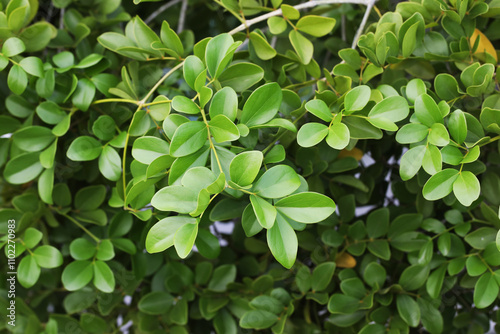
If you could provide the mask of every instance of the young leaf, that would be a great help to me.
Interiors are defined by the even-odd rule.
[[[249,127],[256,125],[263,124],[271,120],[276,114],[281,104],[282,98],[282,92],[280,86],[276,83],[269,83],[258,88],[250,95],[243,108],[240,122]]]
[[[72,291],[78,290],[82,288],[88,284],[92,279],[94,275],[93,266],[92,262],[86,260],[81,261],[76,261],[72,262],[64,268],[61,278],[62,283],[67,290]]]
[[[240,186],[244,187],[251,184],[255,179],[259,171],[262,164],[263,156],[260,151],[250,151],[241,153],[232,159],[229,167],[230,173],[230,177],[231,181],[232,181]]]
[[[189,155],[196,152],[204,145],[207,140],[208,136],[208,131],[205,123],[198,121],[192,121],[180,125],[174,133],[170,147],[170,154],[174,157],[181,157]]]
[[[296,27],[298,30],[306,33],[315,37],[321,37],[326,35],[331,32],[335,25],[336,20],[332,18],[314,15],[308,15],[303,17],[297,22]]]
[[[251,204],[256,217],[258,221],[261,226],[267,229],[271,228],[274,225],[277,213],[276,208],[266,200],[258,196],[252,194],[250,197]]]
[[[154,253],[161,252],[170,247],[174,245],[174,241],[175,233],[183,226],[187,224],[196,224],[196,219],[194,218],[182,216],[174,216],[165,218],[156,223],[149,231],[146,237],[145,246],[146,244],[146,250],[150,253]]]
[[[348,146],[350,139],[350,132],[348,127],[343,123],[339,122],[335,122],[328,128],[328,134],[326,137],[326,141],[329,146],[337,150],[341,150]]]
[[[351,90],[345,95],[344,104],[345,109],[347,114],[360,110],[364,108],[368,102],[370,98],[371,90],[368,86],[364,85],[355,87]]]
[[[470,206],[473,202],[479,198],[480,192],[480,185],[478,180],[476,176],[472,172],[468,171],[462,171],[456,179],[453,185],[453,192],[462,205],[466,206]]]
[[[423,195],[425,199],[432,201],[442,198],[448,195],[453,190],[455,181],[459,176],[459,172],[454,169],[444,169],[434,175],[428,180],[424,186],[423,191]]]
[[[309,112],[326,122],[330,122],[333,118],[332,112],[330,110],[326,104],[323,100],[315,99],[306,103],[305,107]]]
[[[311,123],[307,123],[302,126],[299,130],[297,136],[297,142],[300,146],[305,147],[311,147],[316,145],[322,141],[329,133],[329,129],[326,125],[318,123],[312,122]]]
[[[301,185],[300,179],[295,171],[291,167],[284,165],[279,165],[271,168],[264,173],[254,185],[253,189],[257,195],[267,198],[278,198],[286,196],[294,192]]]
[[[295,232],[288,222],[278,213],[275,223],[272,228],[267,230],[267,241],[270,249],[273,255],[279,263],[281,263],[285,268],[290,269],[293,265],[296,258],[298,247],[298,241]]]
[[[275,205],[279,212],[288,217],[296,221],[303,223],[314,223],[319,222],[329,217],[335,210],[335,204],[333,200],[326,196],[315,192],[304,192],[292,195],[291,195],[278,201]]]

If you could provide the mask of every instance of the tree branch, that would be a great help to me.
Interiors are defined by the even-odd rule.
[[[352,49],[356,49],[357,44],[358,40],[362,33],[364,29],[371,11],[375,4],[376,0],[372,0],[367,4],[367,8],[364,15],[361,23],[357,31],[355,36],[351,47]]]
[[[143,21],[147,24],[148,24],[152,21],[160,14],[169,8],[181,2],[183,0],[173,0],[165,4],[160,7],[147,18]]]
[[[179,17],[178,27],[177,32],[178,34],[182,32],[184,28],[185,19],[187,10],[188,2],[188,0],[182,0],[182,5]]]
[[[344,4],[348,3],[353,4],[359,4],[366,5],[370,7],[370,12],[376,0],[313,0],[294,6],[294,8],[298,10],[319,6],[321,5],[336,4]],[[252,25],[259,22],[266,20],[271,17],[275,16],[282,15],[282,9],[278,9],[268,13],[249,20],[229,32],[230,36],[238,32],[243,31]]]

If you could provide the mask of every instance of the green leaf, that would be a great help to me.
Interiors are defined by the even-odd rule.
[[[396,135],[396,141],[402,144],[407,144],[416,143],[421,141],[427,137],[428,133],[428,127],[424,125],[417,123],[409,123],[402,126],[399,130]]]
[[[160,36],[163,45],[172,50],[180,57],[184,54],[184,48],[182,43],[179,37],[175,32],[173,29],[171,29],[167,21],[163,21],[162,24]]]
[[[434,123],[431,127],[429,133],[428,139],[431,144],[442,147],[448,145],[448,144],[450,140],[449,134],[446,128],[443,124],[439,123]]]
[[[312,122],[311,123],[307,123],[302,126],[299,130],[297,136],[297,142],[300,146],[305,147],[311,147],[316,145],[322,141],[329,133],[329,129],[326,125],[318,123]]]
[[[9,88],[15,95],[20,95],[24,92],[26,88],[28,83],[28,79],[27,74],[23,68],[19,65],[14,65],[10,70],[8,75],[7,82]]]
[[[166,309],[169,309],[174,303],[174,298],[169,293],[162,291],[154,291],[142,296],[138,304],[138,307],[141,312],[152,315],[160,315],[164,313]]]
[[[442,265],[431,273],[426,283],[426,289],[430,297],[435,299],[439,298],[443,284],[446,272],[447,265]]]
[[[363,109],[366,105],[370,99],[371,91],[370,87],[365,85],[361,85],[356,87],[351,90],[345,95],[344,104],[345,109],[347,114]]]
[[[42,172],[38,181],[38,189],[40,197],[45,203],[53,205],[52,195],[54,183],[54,168],[50,168]]]
[[[267,21],[268,26],[271,33],[275,35],[278,35],[282,33],[287,29],[288,25],[285,19],[278,17],[274,16],[276,17],[270,17]]]
[[[23,238],[23,240],[25,244],[24,246],[29,249],[36,247],[36,246],[41,240],[43,236],[42,232],[34,228],[30,227],[25,231]]]
[[[402,46],[402,55],[404,58],[408,58],[412,54],[416,47],[417,43],[417,31],[419,27],[420,22],[416,22],[418,23],[415,23],[408,29],[404,35]]]
[[[324,262],[319,265],[313,270],[312,279],[312,291],[321,291],[326,289],[332,280],[333,276],[336,266],[335,262]]]
[[[423,168],[428,174],[433,175],[442,170],[442,157],[441,153],[437,147],[431,144],[428,144],[422,161],[422,166]]]
[[[363,277],[366,283],[372,287],[377,288],[377,289],[381,288],[386,280],[387,274],[385,269],[383,266],[376,262],[370,262],[366,267],[364,273],[363,272]]]
[[[122,170],[121,169],[121,160],[120,156],[113,147],[109,146],[105,146],[102,151],[98,161],[99,169],[105,178],[111,181],[116,181],[120,178]]]
[[[44,245],[35,249],[33,253],[37,263],[40,267],[45,268],[55,268],[60,266],[63,262],[63,258],[59,250],[52,246],[48,245]]]
[[[72,97],[72,103],[79,109],[83,111],[87,111],[94,98],[96,89],[93,83],[89,79],[83,78],[78,81],[78,85]]]
[[[12,184],[24,184],[29,182],[33,180],[42,172],[43,168],[40,162],[39,157],[39,153],[33,152],[19,155],[15,157],[8,161],[6,165],[4,170],[3,175],[6,181]]]
[[[184,78],[186,82],[192,89],[196,89],[195,84],[196,80],[200,74],[205,71],[205,67],[202,61],[198,57],[191,55],[186,58],[184,62],[183,71]]]
[[[447,73],[440,73],[435,77],[434,81],[434,85],[437,95],[442,99],[447,101],[452,100],[460,96],[458,83],[455,78],[451,75]]]
[[[450,116],[448,124],[448,128],[452,137],[458,144],[462,144],[464,142],[467,135],[467,126],[466,119],[464,113],[460,110],[455,110]]]
[[[427,94],[422,94],[416,98],[415,103],[415,113],[417,118],[420,122],[428,127],[432,127],[433,123],[442,123],[442,116],[438,106],[434,100]]]
[[[181,157],[189,155],[196,152],[204,145],[208,138],[208,131],[205,123],[198,121],[192,121],[180,125],[175,132],[170,146],[170,154],[174,157]]]
[[[82,238],[77,238],[72,241],[69,246],[69,250],[72,257],[76,260],[87,260],[94,256],[96,252],[96,247],[93,243],[86,239]]]
[[[77,261],[72,262],[64,268],[62,275],[61,280],[65,288],[70,291],[73,291],[81,289],[89,283],[94,275],[93,264],[87,260]]]
[[[313,44],[305,37],[301,33],[296,30],[291,30],[289,34],[289,39],[291,43],[301,62],[305,65],[309,64],[313,56],[314,48]]]
[[[409,150],[402,156],[400,164],[400,175],[403,181],[406,181],[412,178],[419,171],[422,164],[426,149],[425,145],[421,145],[413,147]]]
[[[323,100],[315,99],[306,103],[305,107],[309,112],[326,122],[330,122],[333,118],[332,112],[330,110],[326,104]]]
[[[104,261],[108,261],[114,258],[115,254],[113,245],[110,239],[103,239],[105,240],[101,240],[101,241],[98,245],[96,256],[97,259],[100,260]]]
[[[132,155],[135,159],[141,163],[146,164],[150,164],[159,157],[169,154],[169,145],[166,141],[161,139],[157,137],[149,136],[145,136],[139,138],[135,140],[132,149]]]
[[[174,239],[174,245],[177,252],[180,258],[186,258],[192,250],[198,231],[198,225],[196,220],[193,222],[185,224],[178,229],[175,234]]]
[[[208,123],[210,130],[211,135],[213,136],[216,142],[220,143],[228,141],[234,141],[239,139],[240,135],[239,131],[235,124],[226,116],[222,114],[219,114],[212,118]]]
[[[495,276],[499,274],[496,272],[492,274],[491,272],[487,272],[482,275],[476,283],[474,289],[474,294],[473,298],[475,306],[480,309],[485,308],[491,305],[497,298],[499,291],[499,285],[496,277]]]
[[[41,270],[39,266],[36,261],[35,255],[27,255],[20,261],[17,270],[17,279],[20,284],[25,288],[29,288],[33,286],[37,282],[40,275]]]
[[[421,95],[425,93],[426,93],[427,89],[424,82],[420,79],[416,78],[409,81],[406,87],[406,95],[408,99],[411,103],[414,103],[416,98]]]
[[[382,118],[387,119],[393,122],[398,122],[404,119],[408,116],[409,112],[409,108],[405,98],[399,96],[391,96],[383,100],[375,105],[369,113],[368,116],[371,119],[375,119]]]
[[[31,152],[35,152],[40,151],[47,147],[55,138],[50,129],[42,126],[29,126],[20,129],[13,134],[12,137],[13,142],[20,148],[25,151]]]
[[[233,122],[235,121],[237,115],[238,105],[238,98],[236,92],[230,87],[225,87],[220,90],[216,92],[212,99],[209,110],[209,114],[212,119],[219,115],[223,115]]]
[[[164,211],[173,211],[181,213],[189,213],[195,210],[197,206],[198,194],[193,190],[189,188],[175,185],[176,186],[168,186],[161,189],[155,194],[151,200],[152,206],[159,210]]]
[[[255,235],[260,232],[263,228],[258,221],[252,206],[250,203],[245,209],[243,212],[241,220],[242,224],[242,226],[247,237],[251,237]]]
[[[250,33],[249,38],[251,44],[256,54],[259,58],[263,60],[267,60],[271,59],[275,57],[277,53],[274,49],[263,36],[258,33],[254,31]]]
[[[264,70],[259,66],[255,64],[243,62],[241,62],[231,65],[222,73],[218,79],[220,83],[224,88],[228,87],[233,89],[237,92],[242,92],[251,87],[255,84],[259,82],[264,76]]]
[[[411,265],[404,270],[399,279],[399,284],[407,291],[412,291],[422,287],[425,283],[429,274],[429,267],[421,265]]]
[[[16,37],[9,37],[4,43],[2,47],[2,52],[3,56],[8,57],[12,57],[17,55],[25,51],[26,48],[24,42],[20,39]]]
[[[43,64],[40,58],[36,57],[26,57],[19,62],[19,65],[29,74],[40,78],[44,76],[44,73]]]
[[[288,222],[279,213],[276,217],[276,221],[273,226],[267,230],[267,243],[275,259],[285,268],[290,269],[293,265],[297,256],[298,242],[295,232]]]
[[[316,223],[324,220],[330,216],[334,212],[336,207],[334,201],[330,198],[321,194],[313,192],[301,192],[303,193],[294,194],[282,199],[275,203],[277,210],[284,215],[296,221],[303,223]]]
[[[295,8],[289,5],[284,4],[282,5],[281,6],[282,12],[284,17],[291,20],[296,20],[300,18],[300,12]]]
[[[411,297],[407,295],[403,294],[399,294],[396,299],[396,301],[398,312],[402,319],[411,327],[416,327],[419,325],[421,316],[420,309],[417,302]]]
[[[252,310],[243,314],[239,322],[239,326],[242,328],[255,329],[259,330],[261,329],[265,329],[270,327],[278,321],[278,316],[270,312],[263,310]]]
[[[464,240],[475,249],[485,249],[488,244],[494,242],[496,234],[496,230],[490,227],[481,227],[465,236]]]
[[[480,185],[478,180],[476,176],[472,172],[468,171],[463,171],[459,173],[458,177],[453,184],[453,192],[461,204],[465,206],[470,206],[473,202],[479,198],[480,192]]]
[[[443,318],[439,310],[429,301],[423,298],[418,298],[417,301],[421,314],[421,320],[423,325],[429,333],[434,334],[438,334],[443,332]]]
[[[200,254],[209,259],[216,259],[220,255],[221,249],[218,238],[206,229],[200,229],[198,232],[197,238],[195,243],[198,250]]]
[[[165,218],[156,223],[149,231],[146,237],[145,246],[146,244],[146,250],[150,253],[154,253],[161,252],[170,247],[174,245],[174,237],[176,232],[183,226],[187,224],[196,224],[196,219],[188,217],[180,216],[174,216]]]
[[[101,291],[106,293],[110,293],[114,291],[115,287],[115,278],[113,273],[107,264],[103,261],[97,260],[93,264],[94,277],[93,282],[96,288]]]
[[[100,142],[95,139],[95,138],[87,136],[80,136],[73,141],[69,147],[67,153],[67,157],[74,161],[88,161],[93,160],[100,156],[103,148]]]
[[[339,122],[335,122],[328,128],[328,134],[326,137],[326,141],[329,146],[337,150],[341,150],[348,146],[350,139],[350,132],[348,127],[343,123]]]
[[[172,102],[172,106],[176,111],[187,114],[191,114],[195,115],[200,113],[200,109],[198,105],[190,99],[184,96],[182,96],[178,95],[173,98]]]
[[[243,108],[240,122],[250,127],[256,125],[263,124],[271,120],[277,113],[282,101],[282,92],[280,86],[276,83],[269,83],[258,88],[250,95]]]
[[[267,198],[278,198],[286,196],[294,192],[300,185],[300,179],[295,171],[291,167],[284,165],[279,165],[271,168],[264,173],[255,184],[253,189],[257,195]]]
[[[255,215],[258,221],[261,226],[267,229],[271,228],[274,225],[277,213],[276,208],[270,203],[264,199],[258,196],[252,194],[250,197],[251,204]]]
[[[227,65],[229,63],[229,59],[226,59],[226,55],[231,52],[231,49],[234,42],[233,38],[229,34],[225,33],[217,36],[211,39],[206,46],[205,59],[207,66],[209,72],[213,79],[218,77],[218,76]]]
[[[225,264],[220,266],[215,269],[208,285],[208,289],[215,292],[225,292],[227,288],[227,285],[234,282],[236,278],[237,271],[235,265],[229,264]]]
[[[367,233],[370,238],[378,238],[383,236],[387,233],[389,226],[389,210],[385,208],[381,208],[371,212],[367,218],[366,225],[366,229]]]
[[[328,305],[328,312],[335,314],[351,314],[358,310],[361,304],[359,299],[354,297],[342,294],[336,293],[331,296]]]
[[[106,193],[106,187],[103,185],[97,185],[95,186],[91,186],[80,189],[77,193],[75,197],[75,208],[81,211],[85,211],[94,210],[98,208],[104,201]]]
[[[459,176],[459,172],[454,169],[444,169],[434,175],[428,180],[424,186],[423,191],[423,195],[425,199],[432,201],[442,198],[448,195],[453,189],[453,185],[455,181]]]
[[[247,151],[239,154],[232,159],[229,167],[230,171],[230,177],[231,181],[232,181],[240,186],[244,187],[253,183],[260,169],[262,164],[263,156],[260,151]]]
[[[297,22],[296,27],[298,30],[306,33],[315,37],[321,37],[326,35],[332,31],[335,25],[336,20],[332,18],[314,15],[308,15],[303,17]]]
[[[92,126],[92,132],[100,139],[106,141],[112,140],[115,134],[115,130],[117,126],[113,118],[107,115],[102,115],[96,120]],[[37,112],[38,114],[38,107]]]

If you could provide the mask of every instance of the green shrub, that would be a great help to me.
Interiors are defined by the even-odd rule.
[[[500,226],[500,97],[496,73],[497,53],[492,43],[500,39],[499,2],[424,0],[391,4],[362,1],[342,5],[329,0],[282,4],[280,0],[173,0],[164,4],[99,0],[72,1],[2,0],[0,10],[0,92],[2,98],[0,120],[1,216],[2,242],[8,260],[1,275],[6,280],[17,270],[17,289],[8,284],[0,298],[2,310],[15,304],[16,318],[2,317],[0,328],[16,333],[109,333],[130,330],[135,333],[251,333],[257,329],[267,333],[485,333],[498,317],[500,240],[494,243]]]

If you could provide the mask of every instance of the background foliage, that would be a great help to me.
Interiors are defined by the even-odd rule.
[[[396,4],[361,2],[365,5],[271,0],[173,1],[169,3],[92,0],[74,1],[1,0],[0,21],[0,107],[1,227],[4,232],[9,219],[16,219],[18,288],[16,295],[17,323],[13,328],[2,317],[0,327],[15,333],[105,333],[127,331],[141,333],[250,333],[256,330],[275,333],[484,333],[497,321],[500,255],[495,240],[500,224],[500,100],[496,72],[500,6],[499,2],[426,0]],[[6,290],[2,290],[1,309],[8,306]],[[350,47],[360,25],[364,34]]]

